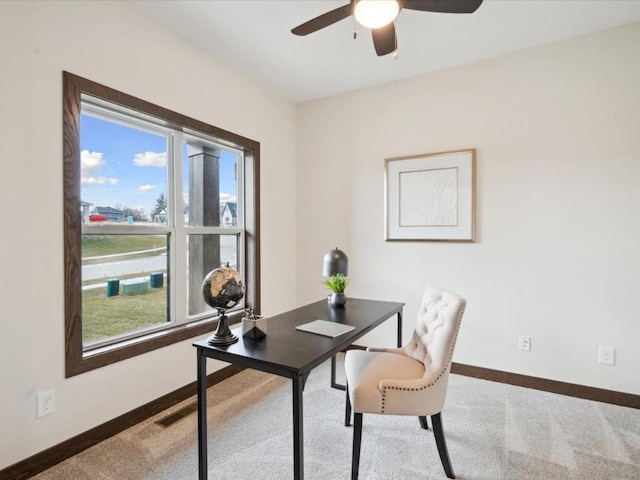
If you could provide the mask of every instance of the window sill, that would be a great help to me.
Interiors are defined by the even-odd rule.
[[[71,365],[67,364],[66,373],[67,378],[86,372],[123,360],[192,338],[212,334],[217,326],[217,316],[212,318],[178,326],[158,332],[154,332],[144,336],[131,339],[115,344],[98,348],[87,352],[83,352],[80,358]],[[242,316],[242,311],[237,311],[228,315],[230,325],[239,323]]]

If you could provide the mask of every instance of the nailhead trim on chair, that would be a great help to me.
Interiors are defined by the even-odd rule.
[[[384,414],[385,407],[386,395],[387,390],[408,391],[420,391],[431,387],[436,384],[448,369],[452,362],[452,358],[461,322],[459,322],[458,326],[447,364],[435,380],[431,383],[427,385],[417,388],[395,387],[385,387],[382,392],[381,413]],[[465,307],[463,308],[460,315],[461,319],[464,314]]]

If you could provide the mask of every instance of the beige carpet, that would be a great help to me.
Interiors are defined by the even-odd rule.
[[[443,414],[444,429],[454,470],[458,479],[579,479],[640,480],[640,411],[460,376],[451,375],[447,401]],[[255,371],[247,370],[209,389],[209,478],[228,480],[269,479],[292,479],[291,387],[288,380]],[[193,402],[193,398],[81,453],[35,477],[39,480],[80,480],[197,479],[197,418],[194,412],[166,428],[154,423]],[[364,415],[360,476],[362,480],[401,480],[446,479],[437,452],[432,433],[420,429],[417,418]],[[344,427],[344,392],[329,388],[329,362],[311,372],[304,394],[305,476],[307,480],[337,480],[350,478],[351,428]]]

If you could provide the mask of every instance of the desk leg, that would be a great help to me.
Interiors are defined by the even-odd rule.
[[[207,397],[206,358],[203,349],[197,349],[197,397],[198,419],[198,448],[199,470],[199,480],[207,480],[208,474],[207,441]]]
[[[346,389],[345,385],[338,384],[336,381],[336,356],[334,355],[331,359],[331,387],[340,390],[344,390]]]
[[[304,480],[304,470],[303,453],[304,449],[303,438],[303,388],[304,382],[302,372],[292,378],[293,388],[293,446],[294,480]]]
[[[400,348],[403,346],[402,343],[402,310],[400,310],[397,314],[397,347]]]

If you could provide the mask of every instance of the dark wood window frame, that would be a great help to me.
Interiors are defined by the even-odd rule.
[[[245,225],[246,305],[260,313],[259,202],[259,171],[260,143],[169,110],[70,73],[63,71],[63,142],[64,242],[65,340],[65,374],[67,378],[191,338],[208,334],[214,330],[217,318],[213,317],[204,322],[200,321],[195,325],[183,324],[152,335],[111,347],[98,352],[84,353],[82,335],[81,248],[81,225],[80,130],[81,95],[86,94],[154,117],[179,130],[187,129],[203,133],[242,150],[245,158]],[[230,323],[238,322],[241,312],[230,315]]]

